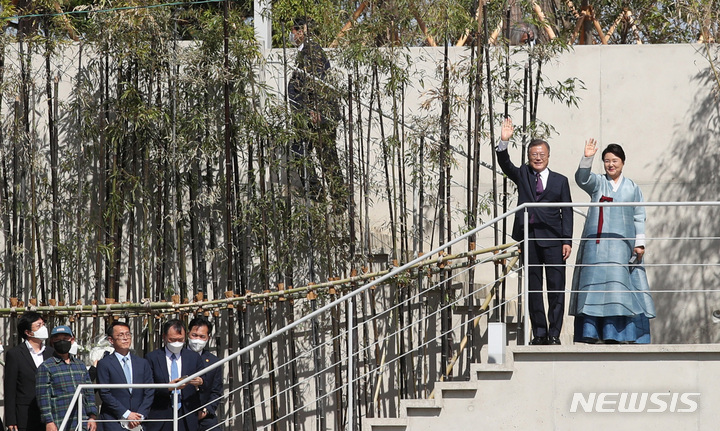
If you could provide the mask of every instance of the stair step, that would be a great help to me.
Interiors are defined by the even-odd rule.
[[[408,424],[408,420],[404,418],[367,418],[363,420],[363,431],[403,431],[407,430]]]
[[[440,393],[439,399],[474,399],[478,390],[476,382],[469,381],[455,381],[453,382],[438,382],[435,387],[436,393]]]
[[[413,399],[409,400],[402,400],[400,406],[401,407],[400,414],[401,417],[438,417],[442,410],[442,406],[437,404],[437,400],[431,399]]]

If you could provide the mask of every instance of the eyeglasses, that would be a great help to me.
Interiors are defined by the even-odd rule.
[[[293,25],[292,30],[297,31],[299,31],[303,29],[303,27],[301,26],[294,26]]]
[[[543,153],[531,153],[528,155],[532,158],[546,159],[547,154]]]
[[[124,333],[121,333],[114,336],[111,338],[118,339],[129,339],[131,338],[131,334],[128,332]]]

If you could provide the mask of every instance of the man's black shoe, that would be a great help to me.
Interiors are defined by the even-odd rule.
[[[561,345],[561,343],[558,337],[554,336],[550,336],[548,339],[546,344],[551,345]]]
[[[548,340],[547,337],[534,337],[530,343],[530,345],[546,345],[548,344]]]

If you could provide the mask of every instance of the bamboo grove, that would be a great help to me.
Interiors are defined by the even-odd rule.
[[[3,34],[2,110],[5,114],[2,132],[2,289],[7,301],[72,304],[80,300],[88,302],[166,300],[177,294],[181,303],[202,294],[207,298],[223,298],[226,292],[262,291],[346,274],[370,263],[370,229],[361,221],[374,206],[386,201],[392,242],[390,260],[406,260],[423,244],[451,236],[449,207],[435,211],[441,233],[409,231],[422,223],[409,221],[409,185],[423,183],[432,198],[451,181],[449,177],[440,188],[432,170],[447,176],[455,154],[449,152],[450,128],[460,107],[448,99],[450,85],[466,85],[472,64],[445,79],[444,97],[439,90],[428,114],[430,130],[406,129],[402,105],[404,88],[412,78],[403,69],[411,59],[399,48],[384,52],[368,48],[366,40],[375,29],[352,33],[334,61],[356,81],[338,80],[335,90],[344,102],[345,171],[355,199],[347,212],[332,215],[332,202],[308,202],[289,185],[288,165],[281,162],[293,137],[282,96],[268,91],[257,73],[263,60],[242,9],[226,2],[159,8],[99,9],[81,15],[41,14],[55,9],[36,3],[28,5],[23,18],[5,21],[14,29]],[[416,162],[418,150],[443,169],[405,171],[403,167]],[[476,190],[464,223],[475,223],[481,202]],[[441,121],[440,141],[427,139],[425,147],[418,144]],[[379,148],[371,148],[369,127],[380,128]],[[383,167],[370,166],[374,151],[381,151]],[[7,6],[5,14],[13,17],[16,9]],[[432,111],[438,106],[443,113],[438,119]]]

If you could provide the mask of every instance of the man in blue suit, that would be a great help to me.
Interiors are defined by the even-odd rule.
[[[149,353],[146,357],[151,366],[154,383],[175,383],[201,370],[203,366],[198,354],[184,347],[186,335],[185,327],[180,320],[172,319],[165,323],[162,330],[164,346]],[[147,422],[144,427],[149,431],[169,431],[173,429],[173,409],[177,409],[179,418],[178,429],[182,431],[198,431],[198,411],[200,407],[200,397],[199,388],[203,383],[202,377],[196,377],[187,384],[178,389],[179,406],[174,405],[173,389],[156,389],[148,418],[164,420],[157,422]]]
[[[560,345],[559,337],[564,317],[564,293],[566,276],[565,263],[571,252],[573,220],[572,207],[538,207],[529,209],[529,243],[523,245],[523,251],[528,253],[528,261],[530,266],[527,271],[529,289],[528,304],[533,334],[532,345]],[[528,146],[528,164],[517,167],[511,161],[507,150],[508,142],[513,133],[512,119],[506,118],[502,126],[501,137],[496,149],[499,165],[506,176],[516,184],[518,191],[518,205],[528,202],[572,202],[568,179],[564,176],[548,169],[550,150],[549,143],[536,138]],[[515,217],[512,238],[519,242],[524,239],[524,221],[522,212],[518,212]],[[547,280],[548,311],[546,316],[542,292],[544,266]]]
[[[221,366],[208,372],[204,376],[204,383],[200,388],[201,403],[202,407],[199,413],[199,431],[205,431],[211,429],[221,431],[222,427],[218,426],[218,417],[217,412],[219,404],[223,396],[223,367]],[[211,337],[212,329],[212,323],[204,317],[196,317],[189,322],[189,330],[188,347],[195,352],[199,353],[204,367],[207,367],[219,361],[218,357],[207,350],[207,344]]]
[[[152,373],[148,361],[129,352],[132,340],[129,324],[115,320],[107,329],[108,340],[114,349],[114,353],[106,356],[97,363],[97,380],[99,384],[153,383]],[[99,390],[102,403],[100,414],[100,420],[112,420],[117,422],[100,422],[102,431],[123,431],[121,420],[131,429],[135,428],[148,416],[154,393],[152,389],[103,388]]]

